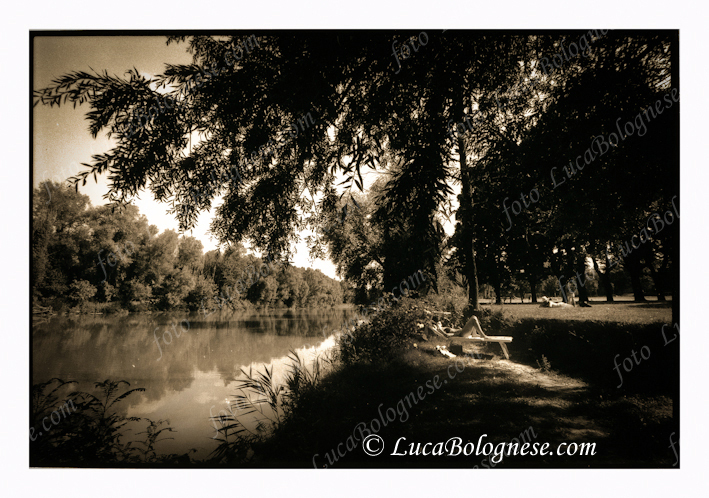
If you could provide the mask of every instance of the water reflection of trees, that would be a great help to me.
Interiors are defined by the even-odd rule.
[[[33,383],[42,382],[56,376],[88,383],[110,379],[126,379],[135,387],[145,387],[146,391],[132,397],[130,406],[146,401],[157,401],[170,392],[184,390],[191,385],[196,371],[218,372],[225,386],[239,377],[241,366],[259,362],[267,363],[287,354],[289,350],[307,343],[315,345],[323,340],[323,332],[328,335],[337,330],[350,311],[328,309],[324,310],[258,310],[243,312],[215,313],[206,317],[201,313],[185,314],[162,313],[146,315],[55,317],[48,322],[35,325],[33,332]],[[185,319],[189,321],[189,330],[181,333],[179,323]],[[163,331],[170,331],[171,343],[164,344]],[[162,351],[162,356],[155,342],[155,327]],[[181,337],[174,337],[173,324]]]

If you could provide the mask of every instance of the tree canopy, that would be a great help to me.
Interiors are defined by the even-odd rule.
[[[522,269],[533,290],[550,273],[563,279],[593,267],[601,274],[620,261],[637,278],[639,265],[650,268],[657,287],[678,292],[678,276],[669,285],[668,272],[677,275],[678,224],[647,234],[652,241],[631,254],[607,253],[638,232],[657,211],[661,216],[678,193],[678,102],[669,92],[677,86],[677,33],[592,30],[555,33],[352,31],[282,32],[168,38],[167,43],[184,43],[194,59],[191,65],[166,65],[164,72],[148,80],[133,69],[125,78],[77,72],[59,77],[51,86],[34,92],[37,104],[89,103],[90,133],[106,132],[117,140],[114,149],[98,155],[74,181],[85,182],[90,175],[109,174],[108,202],[126,203],[142,189],[150,189],[157,200],[170,203],[182,230],[193,226],[199,213],[221,199],[210,230],[224,243],[249,242],[270,257],[288,256],[302,229],[320,230],[349,208],[346,229],[323,235],[342,274],[368,288],[380,277],[385,285],[422,268],[430,277],[435,291],[441,257],[447,257],[449,270],[463,275],[473,308],[478,308],[478,274],[497,289]],[[455,235],[447,242],[440,219],[454,192],[459,191]],[[376,196],[366,199],[354,191],[365,191],[363,168],[383,174]],[[642,117],[657,101],[671,104],[649,117]],[[608,141],[614,132],[617,140],[604,149],[598,137]],[[618,128],[631,121],[637,134]],[[274,283],[263,282],[262,293],[269,294]],[[378,263],[383,275],[371,274]]]

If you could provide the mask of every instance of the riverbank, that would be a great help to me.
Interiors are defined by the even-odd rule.
[[[401,306],[384,312],[369,324],[357,328],[351,341],[338,343],[333,355],[337,363],[328,374],[298,393],[285,418],[270,438],[255,440],[245,461],[226,451],[224,464],[270,467],[346,468],[351,467],[523,467],[528,468],[585,467],[604,468],[670,468],[677,461],[669,439],[678,440],[678,342],[671,327],[662,327],[672,318],[669,305],[647,321],[642,309],[633,304],[614,305],[614,313],[605,310],[606,319],[572,320],[553,310],[544,318],[537,317],[537,306],[528,310],[535,318],[512,318],[503,313],[488,314],[483,320],[483,329],[489,334],[513,336],[510,361],[502,359],[496,344],[478,351],[478,357],[445,358],[436,348],[447,344],[445,339],[422,338],[416,324],[431,320],[425,301],[406,300]],[[595,443],[595,455],[510,456],[497,463],[483,455],[437,456],[429,453],[434,443],[460,439],[462,445],[484,441],[499,443],[517,440],[524,433],[529,442],[549,443],[552,449],[564,443]],[[370,433],[383,438],[383,453],[371,457],[362,450],[362,440]],[[411,455],[409,443],[431,443],[428,455]]]

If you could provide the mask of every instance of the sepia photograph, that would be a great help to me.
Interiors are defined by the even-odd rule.
[[[424,17],[317,25],[243,20],[230,29],[227,14],[214,7],[208,26],[173,25],[50,25],[43,21],[26,28],[29,99],[24,103],[29,141],[28,195],[10,203],[5,218],[28,219],[18,271],[27,277],[15,294],[22,348],[5,350],[21,362],[8,371],[20,375],[18,421],[29,419],[30,442],[16,459],[24,475],[52,478],[134,481],[139,493],[193,495],[207,475],[225,480],[219,490],[247,480],[243,492],[276,495],[371,493],[420,494],[463,492],[494,492],[518,496],[523,474],[537,479],[531,495],[559,494],[542,490],[554,471],[568,484],[609,470],[620,483],[641,469],[700,491],[680,470],[698,466],[694,453],[680,452],[680,422],[704,412],[704,390],[680,389],[680,380],[694,384],[704,366],[680,352],[680,311],[702,312],[700,287],[682,288],[693,305],[680,306],[680,255],[685,263],[684,286],[690,278],[686,248],[702,242],[702,230],[679,229],[689,165],[680,138],[681,72],[691,59],[679,56],[689,43],[678,23],[622,23],[594,15],[565,23],[442,22]],[[101,492],[93,483],[78,494]]]
[[[679,363],[679,32],[593,30],[498,32],[453,30],[287,31],[145,35],[33,33],[32,366],[31,463],[36,466],[117,467],[538,467],[669,468],[678,465]]]

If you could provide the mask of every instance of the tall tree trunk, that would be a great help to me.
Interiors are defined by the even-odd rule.
[[[594,268],[604,288],[606,296],[607,302],[614,302],[613,293],[613,285],[610,276],[610,261],[606,253],[605,260],[605,266],[606,270],[605,273],[601,272],[596,258],[592,257]]]
[[[633,291],[635,302],[644,302],[646,301],[642,287],[641,281],[642,267],[640,263],[638,255],[632,252],[624,257],[624,265],[630,276],[631,284]]]
[[[471,176],[471,171],[467,164],[465,138],[460,132],[457,137],[460,162],[462,185],[462,196],[465,206],[461,206],[464,214],[462,222],[464,236],[466,268],[465,271],[468,282],[469,292],[469,304],[474,311],[479,311],[478,280],[473,237],[474,233],[472,220],[473,212],[473,194]],[[456,115],[463,116],[462,112]]]
[[[668,281],[669,275],[668,270],[668,266],[670,255],[668,251],[665,251],[663,261],[661,266],[659,270],[658,269],[659,276],[663,290],[663,301],[664,299],[664,294],[666,294],[668,289]]]
[[[565,274],[560,277],[558,277],[559,293],[563,303],[568,303],[568,297],[567,286],[569,279]]]
[[[531,272],[530,272],[528,281],[530,285],[531,293],[531,302],[533,303],[537,303],[537,296],[536,291],[537,279],[535,274]]]
[[[649,268],[656,292],[658,301],[662,302],[666,301],[664,293],[665,293],[663,280],[663,276],[661,272],[656,270],[652,262],[648,262],[647,267]]]
[[[579,304],[584,303],[588,303],[589,301],[588,291],[585,286],[586,282],[585,270],[586,270],[585,264],[586,258],[586,253],[580,253],[577,259],[577,271],[580,276],[576,278],[576,285],[578,292],[578,298]]]
[[[503,304],[502,299],[501,279],[497,265],[497,258],[495,258],[495,272],[493,278],[494,288],[496,300],[497,305]]]
[[[525,226],[525,236],[524,238],[527,250],[527,255],[529,263],[527,270],[528,270],[528,281],[530,285],[531,295],[531,303],[537,303],[536,287],[537,279],[535,272],[530,269],[535,267],[535,260],[529,239],[528,230]]]

